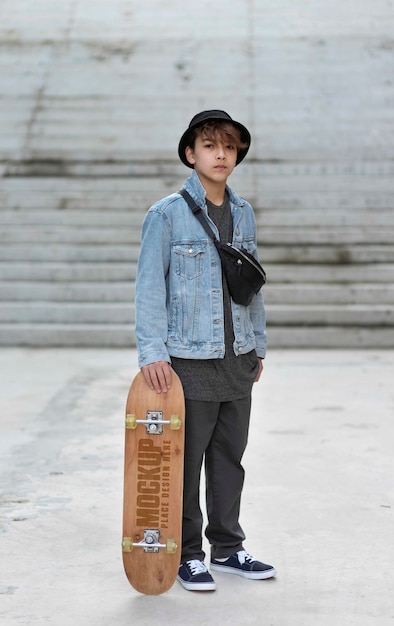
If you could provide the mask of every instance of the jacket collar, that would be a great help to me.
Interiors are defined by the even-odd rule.
[[[187,178],[183,186],[190,194],[193,198],[200,206],[205,207],[206,205],[206,192],[196,172],[194,170],[189,178]],[[245,204],[245,200],[237,194],[226,184],[226,190],[229,194],[230,202],[234,205],[241,207]]]

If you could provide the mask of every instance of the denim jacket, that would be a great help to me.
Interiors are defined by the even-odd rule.
[[[223,358],[225,353],[222,277],[220,260],[214,244],[194,215],[181,195],[177,192],[161,200],[150,208],[144,219],[136,284],[136,336],[140,367],[161,360],[171,362],[171,356],[192,359],[204,359]],[[266,349],[265,312],[261,290],[247,307],[231,302],[234,333],[235,338],[233,348],[236,355],[247,353],[254,349],[259,357],[264,357]],[[233,244],[238,247],[242,246],[257,257],[255,220],[251,205],[227,187],[233,220]],[[208,216],[204,189],[197,175],[194,171],[183,186],[202,208],[211,228],[219,236],[216,226]]]

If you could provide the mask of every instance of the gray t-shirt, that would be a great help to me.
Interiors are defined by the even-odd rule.
[[[182,382],[186,399],[215,402],[231,401],[245,397],[250,394],[259,366],[258,360],[255,350],[248,353],[236,356],[233,347],[234,337],[232,321],[231,302],[225,278],[223,277],[224,326],[225,336],[225,355],[223,359],[183,359],[171,357],[172,366],[179,376]],[[218,228],[221,241],[232,241],[232,224],[230,203],[227,193],[223,203],[220,207],[207,200],[208,213]]]

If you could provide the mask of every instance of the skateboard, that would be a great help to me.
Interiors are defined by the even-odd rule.
[[[182,385],[176,373],[172,370],[172,385],[168,392],[159,394],[149,388],[140,370],[131,384],[126,405],[124,485],[122,550],[124,570],[131,585],[142,594],[156,595],[166,592],[173,584],[179,570],[181,551],[185,407]]]

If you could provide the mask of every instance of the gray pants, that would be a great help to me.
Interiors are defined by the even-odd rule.
[[[244,471],[241,461],[247,443],[250,417],[251,395],[240,400],[225,402],[207,402],[186,400],[185,460],[183,518],[182,562],[194,559],[204,560],[205,554],[202,547],[202,534],[203,518],[200,506],[200,479],[202,464],[205,454],[206,488],[206,500],[208,523],[205,533],[211,545],[211,554],[213,558],[226,558],[241,548],[245,535],[239,523],[240,504],[244,478]]]

